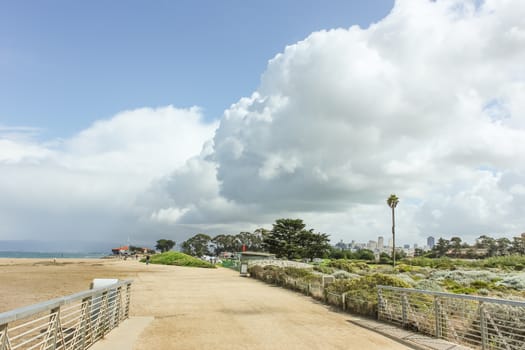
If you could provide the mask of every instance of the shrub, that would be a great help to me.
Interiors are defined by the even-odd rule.
[[[202,260],[188,255],[180,252],[169,251],[161,254],[152,255],[150,259],[150,263],[154,264],[171,265],[191,267],[214,268],[216,267],[214,265]],[[140,260],[145,262],[145,259]]]
[[[500,282],[496,282],[496,286],[502,286],[518,290],[524,290],[525,288],[525,273],[520,273],[520,274],[503,278]]]
[[[377,311],[377,285],[385,285],[399,287],[410,288],[409,284],[401,279],[393,276],[376,273],[349,280],[337,280],[326,288],[326,291],[339,294],[346,293],[346,303],[348,309],[361,314],[370,315],[375,315]]]
[[[416,290],[417,289],[431,291],[442,292],[445,290],[435,281],[426,279],[422,279],[424,280],[417,281],[415,285]]]
[[[344,271],[340,270],[333,273],[331,274],[337,279],[350,279],[359,278],[360,276],[361,275],[351,273]]]
[[[314,266],[314,271],[316,271],[320,272],[324,274],[331,274],[335,272],[335,269],[331,267],[327,266],[320,265],[318,266]]]
[[[362,273],[367,271],[370,270],[370,265],[369,267],[366,263],[360,262],[352,262],[348,260],[344,259],[337,259],[339,260],[334,260],[329,263],[328,266],[332,267],[352,273],[357,273],[361,272]]]

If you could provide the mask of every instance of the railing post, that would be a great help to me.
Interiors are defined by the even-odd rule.
[[[378,306],[377,319],[380,320],[381,320],[382,310],[383,312],[384,307],[383,290],[381,287],[378,287]]]
[[[106,291],[102,293],[102,300],[101,311],[99,315],[99,317],[101,321],[99,325],[101,333],[101,337],[103,338],[107,332],[108,316],[108,305],[109,307],[108,298],[108,294],[110,294]]]
[[[441,338],[442,336],[442,332],[441,311],[441,305],[439,299],[439,297],[435,296],[434,299],[434,303],[435,323],[435,333],[436,338]]]
[[[92,328],[90,326],[90,319],[91,301],[91,297],[87,297],[82,299],[81,314],[81,326],[80,345],[80,349],[83,350],[86,348],[86,340],[88,329],[88,328]]]
[[[50,349],[52,350],[56,349],[57,343],[58,328],[60,327],[60,306],[57,307],[52,309],[51,309],[50,313],[51,315],[49,321],[47,333],[49,337],[49,333],[50,334],[52,335],[48,338],[46,349]]]
[[[408,320],[407,314],[408,312],[408,299],[406,293],[403,293],[401,297],[402,305],[402,326],[405,327],[407,326]]]
[[[345,311],[346,311],[346,293],[342,293],[342,310]]]
[[[127,284],[126,293],[126,299],[125,314],[125,318],[129,318],[129,312],[131,296],[131,283],[129,283]]]
[[[483,301],[479,301],[479,307],[480,327],[481,340],[482,350],[483,350],[487,349],[488,341],[487,322],[484,311],[484,305]]]
[[[7,350],[7,346],[8,342],[7,337],[8,324],[4,324],[0,325],[0,350]]]

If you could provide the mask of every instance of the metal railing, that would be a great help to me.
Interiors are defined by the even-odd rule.
[[[525,350],[525,302],[455,294],[401,288],[386,286],[378,286],[378,319],[394,323],[403,327],[450,341],[457,344],[462,344],[472,348],[498,350]]]
[[[130,295],[132,280],[126,280],[106,287],[89,290],[68,296],[21,308],[0,314],[0,350],[31,350],[35,349],[42,350],[52,349],[57,350],[86,349],[104,336],[129,316]]]

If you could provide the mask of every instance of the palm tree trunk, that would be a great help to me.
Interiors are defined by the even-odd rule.
[[[395,220],[394,207],[392,207],[392,240],[393,246],[392,250],[393,266],[395,268],[396,259],[395,252]]]

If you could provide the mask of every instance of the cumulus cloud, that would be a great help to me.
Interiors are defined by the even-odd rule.
[[[257,91],[233,104],[224,114],[214,138],[211,152],[187,165],[184,171],[175,172],[165,187],[174,194],[174,207],[187,210],[174,221],[181,223],[192,217],[211,223],[220,221],[234,211],[239,222],[262,223],[263,219],[294,215],[306,218],[313,227],[331,233],[334,238],[363,240],[378,235],[388,235],[390,220],[385,201],[391,192],[400,196],[398,229],[401,238],[409,242],[420,241],[427,235],[464,235],[470,237],[485,233],[517,234],[525,229],[525,221],[515,210],[523,201],[522,183],[525,164],[525,104],[525,4],[519,1],[405,1],[397,1],[388,17],[366,29],[354,27],[316,32],[302,41],[292,45],[270,60]],[[208,177],[201,185],[186,185],[188,178]]]
[[[199,108],[179,109],[169,106],[155,109],[145,108],[122,112],[106,120],[99,120],[89,127],[68,139],[42,144],[33,139],[13,137],[4,133],[0,139],[0,219],[4,223],[0,235],[0,239],[89,240],[116,242],[125,242],[129,236],[136,240],[150,242],[149,234],[158,235],[163,227],[152,225],[150,208],[162,204],[162,198],[155,198],[145,207],[137,202],[155,181],[167,175],[201,152],[203,143],[212,137],[217,124],[204,122]]]

